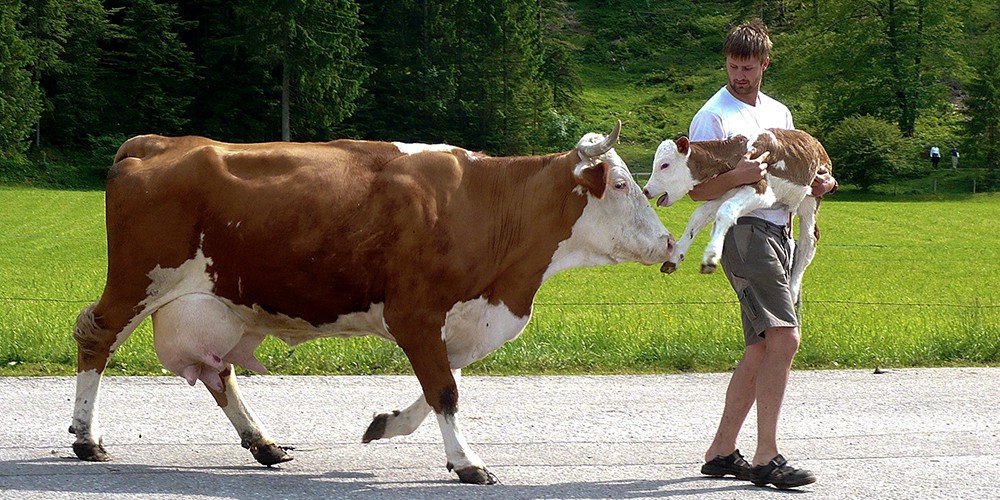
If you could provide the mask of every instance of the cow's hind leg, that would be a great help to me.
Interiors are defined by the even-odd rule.
[[[219,374],[224,388],[220,392],[206,385],[209,391],[235,428],[241,440],[241,445],[250,451],[254,457],[259,463],[269,466],[289,461],[293,458],[286,453],[285,449],[277,445],[267,434],[263,427],[245,404],[237,386],[236,379],[232,372],[231,363]]]
[[[83,309],[77,319],[73,335],[78,348],[76,391],[73,417],[69,432],[77,436],[72,448],[79,459],[90,461],[108,461],[113,459],[103,446],[102,434],[99,423],[98,410],[99,391],[103,373],[114,350],[124,342],[141,321],[141,317],[134,317],[133,307],[126,307],[106,309],[100,301]]]

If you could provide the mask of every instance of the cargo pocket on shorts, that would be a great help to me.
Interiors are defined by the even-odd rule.
[[[749,281],[741,277],[734,274],[731,278],[731,282],[736,293],[742,309],[745,313],[750,321],[755,321],[758,317],[758,313],[755,301],[753,299],[752,290]]]

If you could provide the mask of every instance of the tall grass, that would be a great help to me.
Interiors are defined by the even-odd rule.
[[[932,366],[1000,363],[1000,241],[994,231],[1000,216],[1000,196],[862,198],[840,193],[823,202],[819,220],[822,233],[819,250],[805,277],[802,346],[795,365],[800,368]],[[674,274],[663,275],[655,268],[632,264],[566,271],[554,277],[540,289],[533,318],[522,336],[470,367],[468,373],[636,373],[727,370],[738,360],[743,348],[736,301],[723,274],[699,275],[697,260],[707,238],[703,233],[695,243],[690,259]],[[70,336],[77,312],[100,296],[106,271],[102,191],[64,191],[0,187],[0,374],[68,374],[74,371],[76,348]],[[269,338],[257,353],[272,373],[299,374],[409,373],[408,361],[394,345],[372,338],[319,340],[293,348]],[[152,335],[147,321],[114,356],[109,374],[163,374],[152,348]],[[694,205],[684,200],[670,209],[657,209],[668,228],[679,234]]]

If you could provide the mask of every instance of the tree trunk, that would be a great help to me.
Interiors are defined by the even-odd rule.
[[[282,141],[289,142],[290,140],[290,107],[289,103],[290,97],[290,79],[289,77],[287,63],[282,63],[282,86],[281,109],[281,113]]]

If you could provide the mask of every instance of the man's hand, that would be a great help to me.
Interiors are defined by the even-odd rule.
[[[689,195],[693,201],[705,201],[718,198],[730,190],[740,186],[755,183],[765,177],[768,165],[765,160],[769,155],[768,151],[763,152],[756,158],[750,158],[756,151],[750,151],[743,156],[733,169],[697,185],[690,191]]]
[[[833,194],[836,190],[838,184],[827,167],[821,165],[811,185],[811,196],[818,197],[828,193]]]
[[[738,185],[742,185],[755,183],[766,176],[768,164],[765,161],[769,155],[769,151],[765,151],[756,158],[752,159],[750,158],[757,150],[752,150],[747,152],[734,168],[733,171],[737,177]]]

